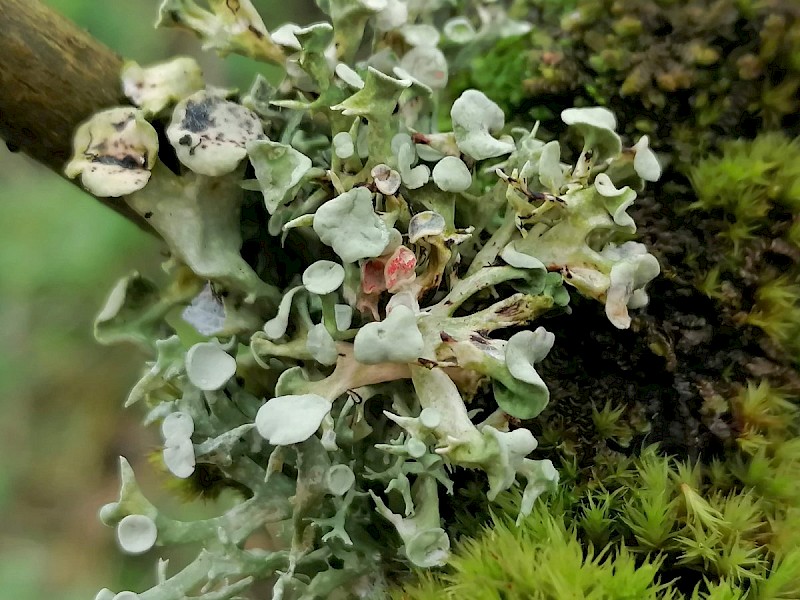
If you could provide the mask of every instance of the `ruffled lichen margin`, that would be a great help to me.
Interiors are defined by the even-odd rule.
[[[235,598],[258,580],[271,580],[273,598],[383,597],[398,571],[439,566],[448,561],[451,539],[440,512],[465,469],[481,474],[486,499],[520,486],[519,520],[529,516],[539,495],[557,488],[559,475],[549,457],[534,458],[538,440],[520,422],[540,415],[550,401],[547,384],[536,368],[558,341],[540,322],[546,316],[569,311],[570,289],[603,305],[606,319],[618,330],[630,327],[632,312],[648,304],[646,287],[661,269],[645,246],[631,239],[636,224],[626,212],[646,183],[658,179],[662,169],[646,138],[624,140],[613,114],[600,106],[565,110],[560,117],[580,141],[573,161],[563,162],[560,144],[537,138],[537,125],[508,129],[501,108],[479,90],[467,90],[448,106],[440,94],[448,79],[447,53],[479,36],[527,27],[495,13],[477,33],[457,17],[435,29],[442,5],[384,0],[333,0],[321,4],[333,22],[268,31],[250,2],[164,0],[158,24],[192,30],[208,48],[283,65],[287,76],[276,88],[259,77],[246,95],[205,86],[193,61],[183,58],[153,66],[126,65],[122,83],[133,105],[100,112],[80,127],[67,171],[96,195],[118,197],[150,223],[168,245],[170,282],[159,287],[134,272],[115,286],[95,324],[98,340],[135,342],[153,357],[125,404],[146,406],[146,424],[159,424],[164,441],[160,456],[171,476],[185,481],[211,469],[243,495],[239,504],[218,518],[188,523],[167,518],[141,494],[127,460],[121,459],[121,497],[100,511],[127,553],[176,544],[195,544],[198,557],[177,569],[160,561],[156,584],[147,591],[98,592],[98,599]],[[363,61],[354,60],[365,25],[373,34],[373,53]],[[279,548],[254,548],[254,532],[267,530]],[[166,122],[165,138],[155,133]]]

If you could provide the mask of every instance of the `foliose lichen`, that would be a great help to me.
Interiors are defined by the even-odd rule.
[[[320,3],[334,25],[285,26],[271,36],[248,0],[209,2],[209,11],[190,1],[165,0],[159,24],[189,28],[221,53],[238,52],[285,66],[286,76],[276,89],[260,78],[242,98],[198,86],[194,70],[191,84],[170,86],[156,99],[129,92],[142,109],[115,108],[150,141],[147,118],[173,107],[165,135],[179,161],[167,167],[147,145],[146,159],[93,174],[92,192],[112,191],[150,222],[169,247],[171,283],[161,289],[134,273],[116,286],[96,323],[102,341],[134,340],[153,355],[126,403],[146,406],[146,423],[161,425],[163,466],[176,478],[190,480],[202,472],[229,482],[243,495],[241,503],[218,517],[193,523],[170,519],[144,497],[126,460],[121,459],[121,497],[101,510],[102,521],[117,528],[122,548],[133,552],[180,543],[197,545],[198,557],[175,572],[161,562],[156,584],[141,598],[237,598],[256,581],[271,579],[273,598],[385,597],[392,576],[405,565],[428,568],[446,563],[451,542],[441,511],[460,468],[482,473],[485,496],[491,501],[523,480],[519,520],[530,514],[537,496],[555,488],[560,476],[549,458],[532,458],[538,440],[519,421],[534,418],[547,406],[550,391],[536,367],[559,341],[536,321],[546,314],[567,310],[570,288],[601,303],[615,328],[628,328],[631,312],[648,304],[646,285],[659,274],[659,264],[643,244],[630,240],[636,226],[626,212],[645,183],[657,179],[661,168],[646,139],[622,140],[610,111],[597,107],[564,110],[562,119],[582,141],[573,164],[562,162],[559,145],[538,138],[536,127],[508,129],[503,112],[484,92],[470,88],[447,106],[442,89],[448,80],[447,52],[470,40],[517,34],[531,28],[487,4],[484,25],[473,31],[457,18],[444,24],[444,37],[430,23],[440,4],[391,0],[331,0]],[[102,113],[82,127],[93,132],[90,145],[78,134],[71,176],[97,164],[100,147],[125,135]],[[375,31],[371,55],[355,58],[366,25]],[[256,531],[271,531],[277,545],[256,547]],[[102,591],[98,597],[136,598],[136,593]],[[124,140],[143,155],[139,137]],[[282,271],[271,269],[279,252]]]

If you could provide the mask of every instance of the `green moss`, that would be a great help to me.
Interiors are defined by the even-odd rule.
[[[645,431],[641,429],[636,431],[630,418],[625,419],[625,414],[626,408],[622,406],[615,406],[609,399],[601,410],[594,406],[592,407],[592,419],[595,431],[603,440],[612,441],[620,446],[625,447],[629,446],[634,433],[644,433]]]
[[[784,276],[763,282],[756,290],[753,307],[744,318],[745,322],[760,328],[773,340],[786,350],[796,361],[800,362],[800,285],[795,283],[796,279],[789,276]]]
[[[637,560],[633,552],[623,547],[612,551],[596,551],[583,545],[575,528],[567,525],[563,515],[554,515],[544,505],[539,505],[532,515],[519,527],[515,527],[511,518],[500,516],[476,538],[463,542],[450,562],[451,571],[443,576],[428,575],[419,586],[410,586],[392,596],[396,600],[422,600],[468,598],[472,600],[494,600],[501,597],[508,600],[587,598],[615,600],[652,599],[674,597],[662,594],[663,586],[655,580],[662,560],[654,557],[641,562]]]
[[[796,260],[800,251],[800,227],[797,216],[800,205],[800,137],[792,140],[779,133],[765,133],[750,141],[740,140],[722,143],[721,154],[699,161],[688,173],[697,198],[688,208],[704,217],[708,225],[709,245],[718,249],[710,254],[723,259],[707,266],[705,274],[699,278],[698,287],[708,296],[728,303],[736,311],[735,320],[739,323],[760,328],[776,346],[780,348],[794,361],[800,361],[800,269]],[[723,290],[725,286],[734,293],[727,298]]]
[[[754,228],[764,224],[765,218],[773,211],[786,211],[794,214],[800,207],[800,138],[792,140],[780,133],[765,133],[752,140],[735,140],[722,143],[721,154],[706,158],[690,169],[690,178],[697,197],[691,208],[697,210],[711,211],[720,210],[735,221],[741,221]]]
[[[472,62],[473,67],[472,78],[465,87],[469,84],[473,84],[491,98],[497,98],[502,99],[502,107],[505,111],[521,102],[524,96],[524,87],[519,84],[525,77],[528,66],[528,57],[523,53],[519,52],[520,39],[515,37],[500,40],[487,54],[476,56]]]
[[[798,409],[787,394],[771,387],[766,380],[757,384],[750,382],[738,392],[731,402],[731,411],[733,422],[737,431],[737,444],[745,453],[750,454],[776,443],[787,441],[793,435],[792,426]]]
[[[462,539],[446,569],[394,594],[396,600],[424,600],[436,598],[506,599],[617,598],[684,598],[693,600],[735,598],[762,600],[798,597],[800,577],[800,448],[797,398],[760,380],[733,390],[729,398],[720,398],[715,417],[728,423],[731,433],[723,457],[693,463],[663,456],[654,445],[643,449],[637,458],[613,454],[598,455],[589,470],[578,469],[573,458],[563,454],[562,481],[558,494],[540,500],[531,516],[517,529],[512,524],[521,496],[510,493],[500,499],[500,510],[475,537]],[[594,414],[615,412],[609,408]]]

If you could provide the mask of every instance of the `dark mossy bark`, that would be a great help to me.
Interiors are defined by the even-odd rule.
[[[739,136],[751,137],[765,128],[800,132],[800,53],[800,5],[794,0],[680,0],[577,0],[555,3],[544,0],[516,0],[516,15],[535,24],[530,34],[494,42],[471,59],[465,73],[456,76],[454,88],[476,87],[509,110],[516,110],[526,121],[532,117],[557,120],[561,109],[575,106],[604,105],[620,117],[620,129],[631,136],[649,134],[654,147],[685,164],[717,148],[721,140]]]
[[[633,438],[631,450],[643,443],[659,443],[664,451],[689,459],[709,458],[720,453],[737,432],[727,412],[713,409],[716,398],[731,399],[737,387],[751,380],[767,379],[771,384],[794,394],[800,394],[800,380],[791,357],[765,345],[765,335],[759,329],[735,322],[735,313],[723,302],[710,299],[697,289],[699,263],[705,266],[724,260],[707,241],[712,222],[675,210],[688,204],[665,185],[641,199],[633,214],[639,227],[638,238],[647,244],[662,266],[662,276],[649,285],[650,304],[635,315],[630,331],[616,330],[604,317],[602,306],[573,297],[572,314],[552,319],[546,326],[556,334],[557,343],[541,368],[551,390],[551,403],[539,422],[532,424],[538,434],[576,455],[579,464],[592,465],[592,455],[606,449],[627,452],[618,442],[605,439],[597,430],[591,413],[608,403],[625,409],[622,424]],[[642,426],[643,415],[650,427]]]

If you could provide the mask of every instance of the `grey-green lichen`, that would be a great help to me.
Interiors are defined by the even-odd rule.
[[[538,442],[520,420],[536,418],[549,403],[548,383],[536,370],[558,340],[536,320],[566,308],[570,288],[603,304],[607,319],[620,330],[631,326],[631,312],[648,304],[646,285],[659,274],[659,264],[643,244],[630,240],[636,226],[627,212],[646,182],[657,179],[662,168],[647,139],[623,140],[612,112],[600,107],[568,109],[560,116],[579,141],[575,161],[564,162],[559,144],[538,138],[538,124],[509,129],[501,107],[480,90],[468,89],[448,106],[442,90],[448,79],[447,44],[430,21],[439,4],[391,0],[332,0],[320,3],[334,22],[268,33],[249,2],[209,2],[209,11],[188,0],[165,0],[159,23],[193,29],[209,47],[285,64],[286,76],[276,90],[260,78],[241,100],[219,89],[198,89],[195,71],[186,64],[193,81],[167,88],[146,102],[131,86],[131,100],[143,107],[114,109],[126,118],[118,128],[105,112],[90,119],[77,137],[70,175],[88,172],[94,193],[111,190],[151,223],[169,247],[171,283],[161,289],[134,273],[115,287],[95,326],[101,341],[132,340],[151,352],[151,361],[126,402],[145,406],[147,423],[162,427],[161,464],[178,481],[211,473],[243,494],[242,502],[217,518],[194,522],[173,521],[145,499],[124,459],[120,498],[101,510],[102,521],[117,528],[122,549],[135,553],[179,543],[197,545],[197,559],[175,572],[162,562],[154,588],[140,593],[102,591],[99,598],[237,598],[257,580],[272,580],[272,598],[385,598],[387,581],[406,565],[431,568],[447,562],[451,541],[440,509],[457,490],[454,473],[463,468],[481,473],[487,500],[520,486],[519,520],[530,514],[538,496],[555,488],[560,476],[549,458],[533,458]],[[489,6],[480,6],[487,16],[475,39],[489,39],[530,28]],[[147,118],[171,109],[165,137],[178,159],[168,166],[157,159]],[[98,172],[104,149],[122,141],[146,158]],[[365,24],[375,31],[372,54],[356,62],[355,52]],[[257,547],[255,532],[267,529],[276,540],[269,548]],[[463,41],[470,33],[449,21],[443,30]],[[158,81],[160,66],[135,72]]]

